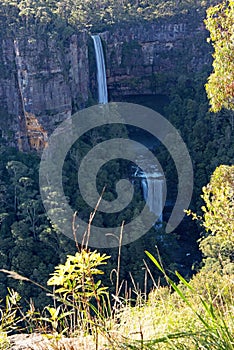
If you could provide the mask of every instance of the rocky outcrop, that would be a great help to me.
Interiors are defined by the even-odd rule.
[[[22,37],[11,39],[2,39],[1,52],[1,65],[2,71],[0,75],[0,110],[1,114],[0,123],[3,138],[7,139],[8,143],[16,145],[21,149],[25,151],[32,149],[39,150],[46,146],[47,138],[47,134],[51,133],[59,123],[71,115],[73,111],[74,105],[77,109],[83,107],[87,104],[89,87],[88,83],[89,79],[89,69],[87,39],[87,35],[85,32],[70,37],[65,47],[60,43],[47,35],[39,38],[35,36],[26,35]]]
[[[58,124],[79,109],[97,101],[96,80],[96,68],[94,56],[93,43],[86,31],[71,35],[67,40],[60,41],[48,33],[20,35],[16,38],[1,38],[0,45],[0,127],[1,135],[9,145],[15,145],[25,152],[31,149],[39,151],[46,146],[48,137]],[[169,22],[148,23],[124,26],[117,26],[109,31],[101,33],[106,59],[108,87],[110,100],[120,101],[124,96],[151,94],[167,94],[167,85],[165,81],[169,76],[176,80],[181,75],[204,70],[205,65],[210,65],[211,57],[206,39],[206,34],[202,21],[175,19],[171,18]]]
[[[18,350],[52,350],[57,349],[78,350],[82,350],[86,349],[93,350],[97,348],[93,337],[91,336],[79,336],[72,338],[66,338],[61,335],[57,335],[33,333],[34,334],[21,334],[10,336],[8,338],[8,342],[6,342],[5,349]],[[99,343],[98,349],[103,350],[108,350],[103,344],[106,342],[102,339],[99,339]]]

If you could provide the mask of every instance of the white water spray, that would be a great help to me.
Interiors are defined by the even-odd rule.
[[[97,70],[98,93],[98,100],[99,104],[104,104],[108,103],[108,96],[107,89],[106,74],[105,63],[103,49],[101,40],[99,35],[93,35],[92,38],[94,42],[95,54],[96,58]]]

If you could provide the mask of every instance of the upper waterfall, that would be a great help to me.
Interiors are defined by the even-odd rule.
[[[108,96],[107,89],[106,74],[105,63],[103,51],[102,43],[99,35],[93,35],[92,38],[94,42],[95,54],[96,58],[97,70],[98,93],[98,101],[100,104],[104,104],[108,103]]]

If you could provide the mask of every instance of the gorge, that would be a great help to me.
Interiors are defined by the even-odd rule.
[[[56,25],[50,22],[41,26],[31,25],[24,16],[20,29],[4,32],[0,37],[0,125],[1,147],[0,170],[1,174],[0,193],[0,240],[1,268],[16,271],[40,283],[44,283],[57,264],[65,261],[67,255],[75,251],[74,244],[54,230],[47,218],[41,201],[38,183],[38,170],[41,152],[47,144],[49,137],[59,124],[81,109],[103,102],[103,98],[98,97],[98,82],[93,33],[99,33],[102,42],[106,67],[108,98],[110,102],[131,102],[144,105],[158,111],[175,126],[189,150],[194,168],[194,194],[190,208],[196,213],[202,205],[201,190],[209,181],[210,175],[221,162],[227,164],[233,161],[234,140],[228,111],[212,115],[209,111],[204,85],[212,68],[212,48],[206,41],[208,35],[203,24],[204,15],[195,10],[185,14],[167,16],[150,21],[124,21],[93,30],[64,26],[59,22],[58,31]],[[131,244],[122,247],[121,280],[129,280],[130,270],[140,285],[144,284],[142,259],[146,259],[144,251],[158,247],[166,268],[171,271],[179,270],[184,276],[191,276],[201,261],[197,243],[201,229],[186,216],[180,226],[170,235],[164,232],[164,225],[152,230],[143,237]],[[137,178],[139,190],[131,206],[123,213],[118,213],[109,218],[99,215],[95,218],[97,225],[114,225],[137,215],[150,190],[149,207],[160,215],[162,193],[165,186],[156,168],[143,176],[138,168]],[[90,215],[80,197],[77,185],[77,164],[98,139],[95,132],[82,140],[70,153],[64,168],[67,172],[64,177],[67,197],[71,198],[71,204],[85,220]],[[166,177],[167,193],[171,196],[166,198],[167,207],[172,207],[176,197],[177,185],[176,167],[169,154],[160,143],[151,147],[162,167]],[[20,285],[0,274],[0,299],[7,295],[7,287],[15,287],[26,300],[35,295],[36,306],[46,305],[46,297],[32,286]],[[109,168],[102,170],[100,192],[105,184],[113,188],[124,168],[126,179],[130,177],[125,164],[109,164]],[[105,252],[112,256],[107,276],[115,268],[118,251],[114,250]],[[101,137],[118,135],[119,130],[103,130]],[[128,130],[134,140],[143,136],[139,130]],[[107,200],[114,200],[117,194],[111,191],[105,195]],[[163,211],[163,221],[167,221],[168,214]],[[60,209],[58,200],[54,209]],[[159,274],[154,270],[157,282]],[[149,143],[149,134],[145,138]],[[146,176],[149,181],[146,187]]]
[[[93,44],[87,30],[72,35],[62,44],[47,33],[44,39],[32,33],[27,33],[13,37],[1,37],[1,48],[0,61],[2,69],[0,73],[0,92],[1,114],[5,116],[5,121],[1,117],[0,126],[2,136],[8,144],[18,146],[21,150],[34,149],[41,149],[46,142],[47,138],[59,123],[78,110],[89,105],[97,100],[97,86]],[[177,80],[179,76],[203,71],[210,63],[209,48],[205,41],[206,33],[201,22],[194,17],[190,23],[188,18],[181,18],[181,23],[171,18],[169,24],[159,20],[157,24],[133,25],[122,28],[116,27],[100,34],[105,46],[107,82],[110,101],[120,101],[132,96],[149,95],[153,96],[162,95],[167,95],[170,81]],[[173,71],[175,76],[170,76]]]

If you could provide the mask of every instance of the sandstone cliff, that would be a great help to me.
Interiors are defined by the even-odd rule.
[[[1,135],[9,145],[17,146],[22,150],[26,151],[32,149],[41,150],[46,146],[48,136],[58,124],[77,110],[96,102],[96,69],[92,41],[89,34],[84,32],[71,35],[66,41],[60,41],[47,34],[27,34],[12,38],[1,38],[0,47],[0,125]],[[167,93],[167,77],[173,73],[173,79],[177,79],[179,75],[203,70],[210,66],[210,50],[205,38],[207,34],[201,21],[194,20],[190,24],[189,20],[181,22],[172,18],[169,23],[165,21],[153,23],[118,26],[101,34],[103,41],[106,59],[108,88],[110,99],[120,101],[122,96]]]
[[[194,74],[200,71],[209,69],[211,62],[210,48],[206,42],[207,33],[202,22],[190,24],[187,20],[182,23],[172,20],[170,24],[166,22],[147,25],[140,24],[129,28],[122,28],[113,32],[107,32],[100,34],[106,44],[107,66],[108,87],[111,98],[115,99],[125,95],[151,94],[162,93],[166,94],[166,84],[162,84],[161,79],[169,78],[172,74],[174,78],[190,73]]]
[[[0,128],[2,132],[2,137],[6,139],[9,144],[16,145],[23,150],[34,149],[41,150],[46,144],[48,135],[55,129],[56,125],[71,115],[73,108],[81,108],[85,106],[88,100],[89,80],[88,50],[87,43],[87,35],[85,32],[70,37],[66,47],[62,46],[60,42],[54,40],[47,35],[43,37],[28,35],[12,39],[2,39],[1,48],[0,103],[1,116],[0,121]]]

